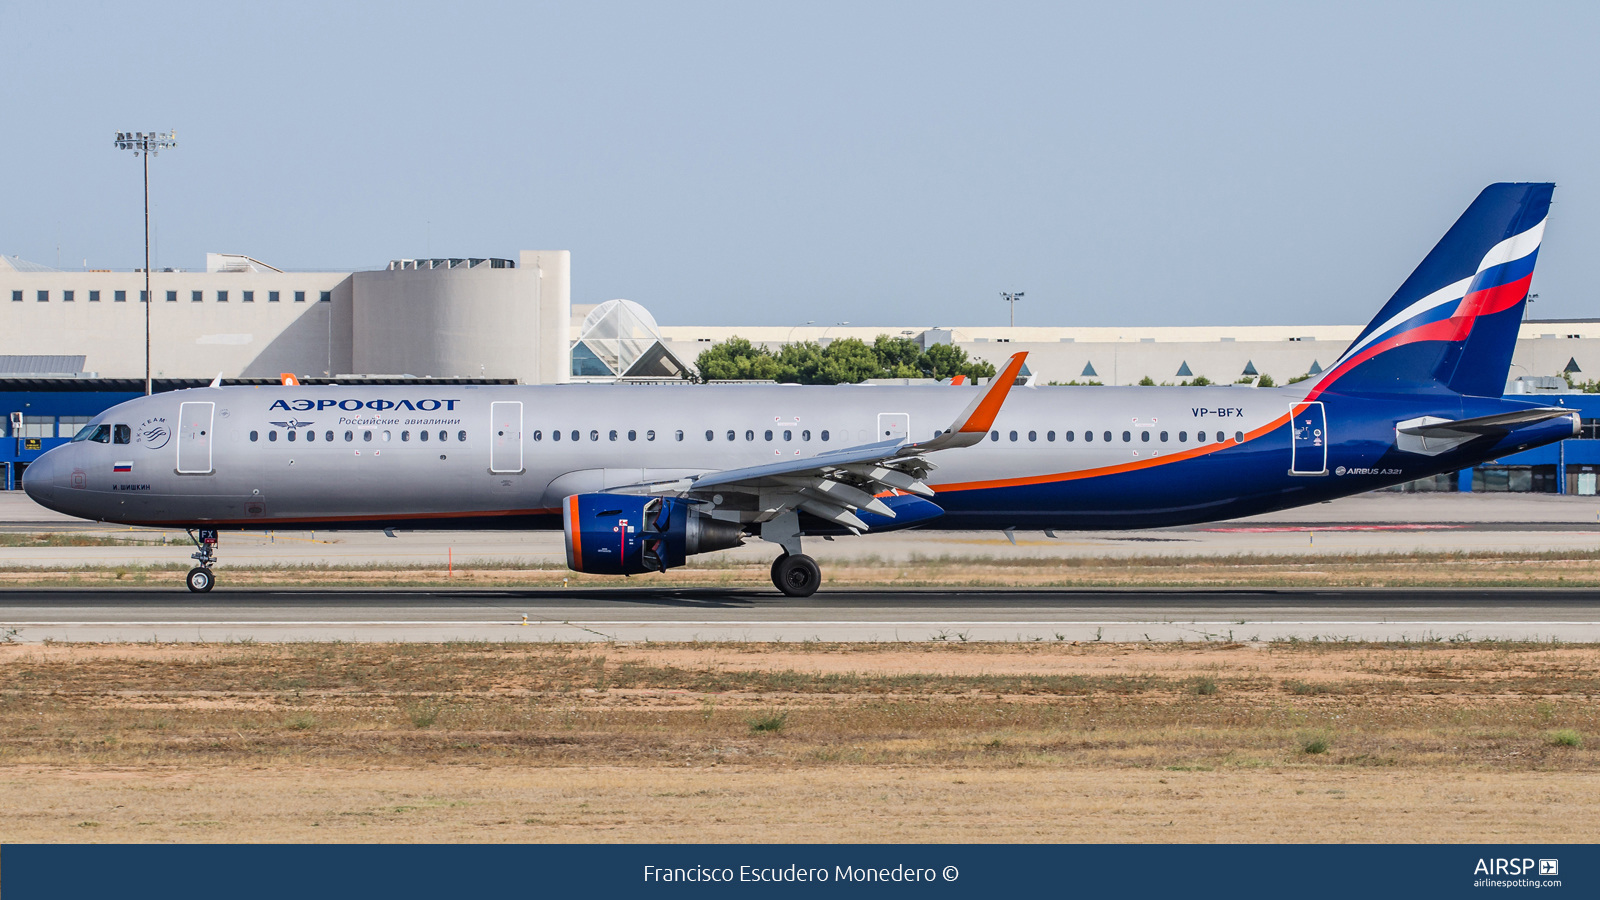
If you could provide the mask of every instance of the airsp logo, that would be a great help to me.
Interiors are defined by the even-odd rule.
[[[146,420],[138,426],[134,437],[135,443],[142,445],[145,449],[156,450],[164,448],[168,443],[172,435],[172,430],[167,424],[166,417],[157,416]]]
[[[1340,466],[1335,469],[1336,476],[1342,476],[1346,474],[1346,467]]]

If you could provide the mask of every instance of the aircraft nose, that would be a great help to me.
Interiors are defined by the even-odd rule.
[[[23,486],[27,495],[36,502],[44,506],[53,508],[55,489],[55,469],[60,456],[61,448],[55,448],[42,455],[27,467],[23,474]]]

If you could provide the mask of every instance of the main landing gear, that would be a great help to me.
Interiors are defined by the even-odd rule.
[[[820,567],[814,559],[804,554],[791,554],[787,552],[777,558],[772,565],[771,574],[774,585],[784,594],[791,597],[809,597],[820,587],[821,577]]]
[[[807,597],[816,592],[821,582],[821,571],[815,560],[801,552],[801,536],[797,511],[791,510],[762,524],[761,529],[761,539],[782,545],[784,552],[772,563],[771,576],[774,585],[784,594],[791,597]]]
[[[197,539],[194,529],[186,529],[192,541],[200,551],[190,556],[200,563],[186,574],[186,583],[190,591],[196,593],[207,593],[215,586],[215,576],[211,568],[217,561],[215,551],[218,541],[217,530],[201,528]]]

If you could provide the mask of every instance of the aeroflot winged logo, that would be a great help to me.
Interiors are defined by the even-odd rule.
[[[313,400],[306,398],[291,400],[278,399],[268,408],[288,411],[317,411],[335,408],[351,412],[366,409],[377,411],[400,409],[417,411],[454,410],[459,399],[439,399],[403,400],[376,399],[364,401],[357,399],[334,400],[330,399]]]
[[[297,429],[307,427],[315,422],[298,420],[292,417],[285,421],[271,421],[269,424],[291,429]]]

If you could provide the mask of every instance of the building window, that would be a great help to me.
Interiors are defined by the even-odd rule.
[[[331,302],[331,291],[322,291],[320,293],[319,302]]]
[[[141,303],[148,302],[148,296],[149,296],[147,291],[141,290],[139,293],[139,298]]]
[[[71,290],[63,290],[63,302],[74,302],[75,297],[74,296],[75,292]]]
[[[114,291],[114,302],[126,302],[126,298],[127,292],[124,290]]]
[[[203,292],[199,290],[195,290],[191,292],[191,301],[196,303],[203,302]]]
[[[26,438],[30,437],[37,438],[53,438],[57,436],[56,429],[56,419],[52,416],[23,416],[23,422],[20,433],[15,436]]]
[[[49,296],[49,292],[46,290],[37,291],[37,302],[48,302]]]
[[[220,290],[217,293],[217,302],[222,303],[228,302],[228,291]]]
[[[294,302],[305,302],[305,291],[295,291],[294,294]]]
[[[168,290],[166,293],[166,302],[177,302],[178,298],[178,292],[174,290]]]
[[[12,302],[22,302],[23,298],[23,291],[19,290],[12,290]]]
[[[242,291],[242,302],[249,303],[254,303],[254,291]]]
[[[280,292],[276,291],[270,291],[268,294],[268,302],[274,302],[272,303],[280,302]]]
[[[96,290],[89,291],[89,302],[100,302],[100,291]]]

